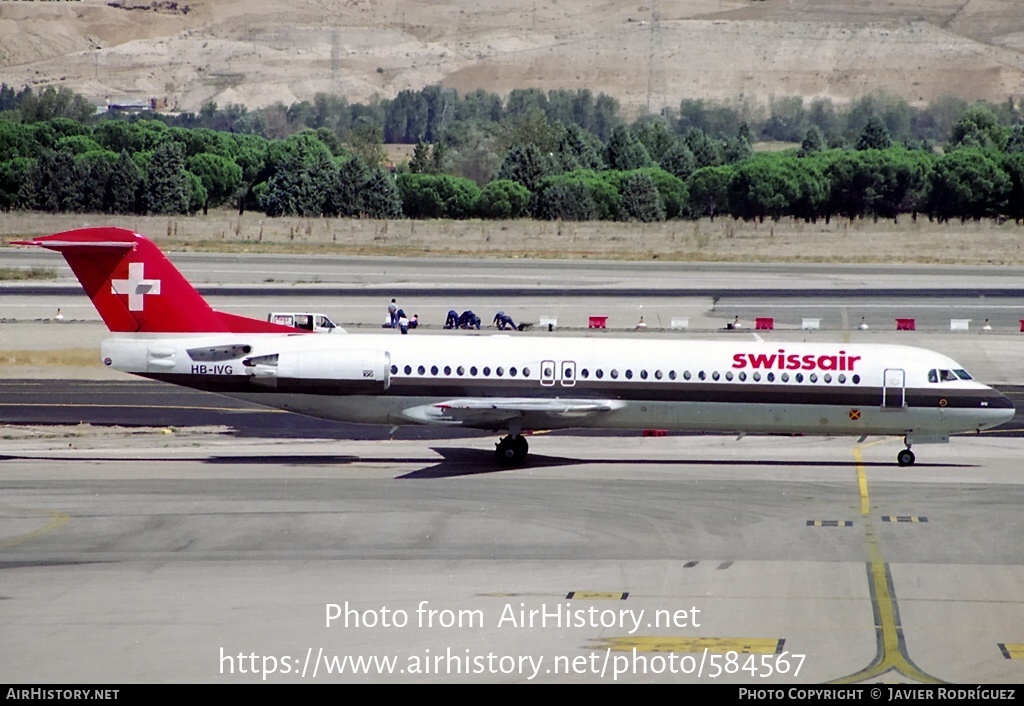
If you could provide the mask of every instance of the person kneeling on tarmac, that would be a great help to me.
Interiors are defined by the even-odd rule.
[[[463,329],[469,329],[475,327],[478,331],[481,327],[481,319],[471,310],[466,310],[459,316],[458,323],[458,328]]]
[[[446,319],[443,329],[454,329],[458,327],[459,323],[459,318],[457,312],[454,310],[449,310]]]
[[[510,328],[513,330],[518,330],[517,326],[510,316],[509,316],[502,311],[498,311],[494,318],[493,323],[500,330],[506,330]]]

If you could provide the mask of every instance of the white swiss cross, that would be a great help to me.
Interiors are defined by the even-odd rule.
[[[160,295],[160,279],[148,280],[144,279],[144,263],[129,263],[128,279],[112,280],[112,294],[127,294],[129,311],[144,311],[144,295],[149,294]]]

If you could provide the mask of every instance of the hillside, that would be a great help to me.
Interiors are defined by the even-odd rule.
[[[679,105],[681,98],[742,99],[764,103],[773,95],[825,96],[840,102],[872,92],[886,92],[920,104],[944,95],[1001,102],[1024,95],[1024,17],[1019,0],[654,0],[628,3],[594,0],[532,0],[520,3],[495,0],[155,0],[84,0],[80,2],[0,2],[0,80],[10,85],[64,85],[101,104],[109,100],[164,98],[182,110],[197,110],[205,101],[254,107],[312,99],[317,92],[341,94],[358,103],[437,83],[465,93],[479,88],[503,94],[514,88],[586,88],[618,97],[627,116]]]

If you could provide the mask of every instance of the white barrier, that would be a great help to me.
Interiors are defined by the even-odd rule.
[[[557,327],[557,318],[544,316],[541,316],[539,320],[539,327],[544,328],[548,328],[550,331]]]
[[[675,318],[675,317],[671,319],[671,329],[687,329],[689,324],[689,318]]]
[[[802,318],[802,329],[808,330],[809,329],[820,329],[820,318]]]
[[[969,330],[970,319],[950,319],[950,331],[964,331]]]

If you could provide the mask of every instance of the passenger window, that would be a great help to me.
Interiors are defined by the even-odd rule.
[[[530,372],[529,368],[525,367],[524,367],[522,371],[522,375],[527,378],[530,376]]]
[[[395,375],[396,374],[397,374],[399,369],[397,365],[392,365],[391,368],[391,374]]]
[[[832,378],[831,374],[826,373],[823,377],[823,381],[826,383],[831,383],[832,379]]]
[[[580,376],[583,378],[587,378],[589,377],[589,373],[588,369],[584,368],[580,370]]]
[[[768,382],[774,382],[775,378],[775,374],[773,372],[769,372],[768,374],[767,372],[766,378]]]
[[[627,369],[625,372],[625,377],[628,379],[632,379],[633,375],[633,373],[631,369]]]
[[[476,366],[471,366],[470,369],[470,374],[471,376],[475,376],[478,374],[478,370]]]
[[[404,371],[406,375],[411,375],[412,371],[412,367],[410,365],[406,365],[405,364]]]
[[[760,381],[761,377],[761,376],[760,372],[754,372],[752,375],[752,379],[756,382]]]
[[[431,367],[431,374],[435,376],[438,374],[438,368],[436,365]]]
[[[510,367],[509,372],[510,376],[515,377],[518,370],[514,367]]]
[[[603,370],[599,369],[597,369],[595,373],[595,376],[599,379],[603,378]]]
[[[640,373],[640,377],[645,380],[648,378],[648,374],[646,370],[642,370]]]
[[[490,368],[486,365],[482,370],[483,375],[485,376],[489,376],[490,374]]]
[[[419,365],[421,366],[418,366],[417,371],[419,375],[424,375],[426,372],[425,368],[423,365]]]
[[[782,373],[780,376],[781,381],[784,382],[788,382],[790,378],[788,373]]]
[[[795,381],[798,383],[802,383],[804,378],[803,374],[801,373],[796,373],[794,377],[795,377]]]
[[[738,375],[738,378],[741,382],[746,380],[747,376],[745,372],[741,371]]]
[[[462,366],[458,366],[456,370],[456,371],[459,376],[463,376],[465,373],[465,368]]]
[[[610,376],[613,380],[618,378],[618,373],[617,369],[612,369],[610,372]]]
[[[504,369],[500,366],[496,368],[495,373],[499,377],[504,375]]]
[[[672,370],[669,373],[669,378],[674,381],[677,377],[676,371]]]
[[[655,378],[659,380],[661,380],[663,376],[662,377],[662,373],[660,370],[656,370],[654,374]]]
[[[860,375],[856,374],[852,376],[851,380],[853,384],[859,384],[860,382]]]
[[[450,376],[452,371],[451,367],[449,366],[445,366],[444,369],[444,373],[446,376]]]
[[[686,370],[688,371],[684,371],[683,376],[684,380],[690,381],[689,380],[691,379],[691,375],[690,371]]]

